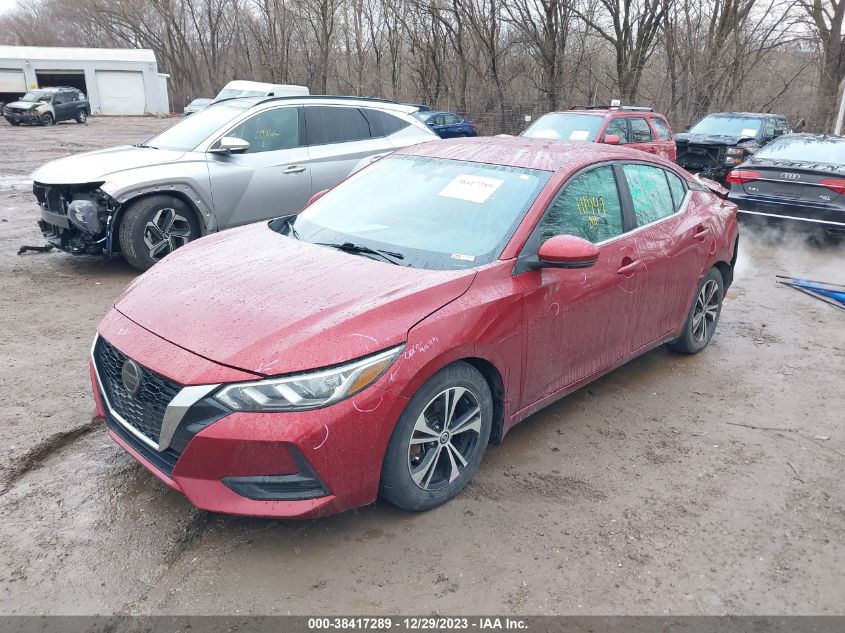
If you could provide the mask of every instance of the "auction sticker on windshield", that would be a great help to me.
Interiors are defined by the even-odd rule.
[[[442,189],[439,193],[440,196],[458,199],[476,203],[485,203],[495,191],[503,184],[504,180],[480,176],[476,176],[464,174],[459,174]]]
[[[756,130],[749,128],[744,128],[742,131],[741,135],[744,136],[756,136]]]
[[[570,133],[569,140],[573,140],[584,141],[588,139],[589,135],[589,131],[583,130],[574,130]]]

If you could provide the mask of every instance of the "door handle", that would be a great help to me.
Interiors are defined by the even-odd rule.
[[[699,225],[695,230],[694,235],[693,233],[693,238],[700,241],[704,240],[710,232],[710,228],[703,225]]]
[[[628,276],[632,276],[635,272],[640,266],[640,260],[633,260],[629,257],[625,257],[622,261],[622,266],[617,270],[617,274]]]
[[[307,168],[305,166],[295,165],[290,165],[284,169],[282,173],[287,174],[291,174],[304,172]]]

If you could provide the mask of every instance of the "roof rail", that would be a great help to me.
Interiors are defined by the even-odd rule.
[[[261,99],[258,103],[263,103],[271,101],[286,100],[334,99],[358,101],[367,101],[402,105],[397,102],[383,98],[371,97],[363,97],[347,95],[301,95],[297,96],[268,96]],[[232,97],[235,98],[242,98],[240,97]]]
[[[569,108],[572,110],[612,110],[635,111],[654,112],[653,108],[642,106],[616,106],[606,104],[602,105],[576,105]]]

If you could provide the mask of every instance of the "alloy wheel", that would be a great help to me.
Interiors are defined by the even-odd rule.
[[[166,255],[189,242],[192,237],[191,226],[187,219],[172,208],[162,208],[156,212],[152,219],[146,225],[144,231],[144,242],[148,249],[150,257],[155,261],[159,261]]]
[[[695,340],[699,342],[706,340],[708,336],[712,333],[719,310],[719,284],[714,280],[710,278],[702,287],[697,298],[692,323],[692,335]]]
[[[461,387],[451,387],[439,393],[425,407],[415,423],[408,450],[408,467],[412,479],[419,488],[428,491],[444,488],[456,480],[467,466],[478,446],[481,429],[481,410],[478,397],[471,390]]]

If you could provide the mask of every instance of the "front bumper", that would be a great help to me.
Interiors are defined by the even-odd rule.
[[[842,208],[831,205],[808,204],[802,201],[792,201],[750,196],[732,191],[728,195],[729,200],[737,205],[738,213],[749,216],[763,217],[774,220],[785,221],[794,221],[817,225],[827,228],[845,231],[845,212]]]
[[[6,120],[10,123],[36,123],[41,122],[38,113],[28,113],[4,112],[3,115]]]
[[[161,452],[143,442],[119,420],[109,404],[92,358],[91,375],[98,415],[104,418],[110,437],[166,485],[183,493],[194,506],[209,511],[243,515],[289,518],[312,518],[372,503],[377,495],[382,459],[394,425],[408,400],[379,388],[377,383],[349,399],[323,409],[303,412],[271,413],[224,412],[208,423],[208,410],[199,410],[198,415],[187,413],[175,435],[182,438],[183,448],[176,442]],[[99,328],[102,336],[120,344],[122,353],[153,371],[172,366],[186,376],[217,382],[221,375],[205,361],[144,331],[138,338],[132,335],[141,328],[113,310]],[[152,337],[157,339],[153,348],[149,344]]]

